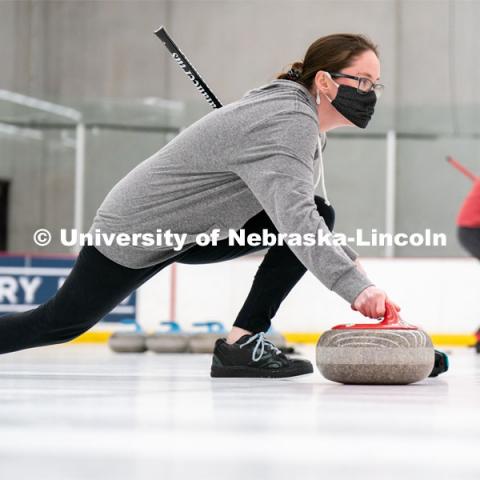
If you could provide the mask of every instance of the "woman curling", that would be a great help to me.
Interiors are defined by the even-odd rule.
[[[97,211],[89,232],[140,234],[161,230],[186,234],[186,243],[179,249],[162,246],[103,244],[82,247],[71,273],[56,294],[46,303],[33,310],[2,317],[0,323],[0,353],[69,341],[88,330],[133,291],[158,272],[172,263],[205,264],[233,259],[268,247],[232,244],[227,240],[228,230],[244,229],[246,234],[267,232],[304,235],[333,232],[335,216],[325,191],[322,156],[326,132],[345,126],[365,128],[372,116],[380,91],[380,63],[376,46],[365,36],[352,34],[334,34],[317,39],[308,49],[302,62],[294,63],[289,71],[267,84],[249,91],[240,99],[208,114],[184,130],[165,146],[136,167],[113,187]],[[387,295],[373,284],[363,270],[353,249],[332,244],[278,245],[269,247],[255,275],[251,289],[226,339],[217,340],[211,370],[211,376],[286,377],[313,372],[311,362],[288,358],[264,337],[280,304],[308,269],[321,283],[344,299],[353,309],[370,318],[383,317]],[[200,246],[194,241],[198,233],[212,233],[217,228],[221,233],[217,245]],[[315,187],[321,180],[324,197],[315,195]]]

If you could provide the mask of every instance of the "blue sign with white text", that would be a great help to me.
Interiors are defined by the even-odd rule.
[[[75,258],[60,257],[29,256],[17,255],[19,256],[0,255],[0,322],[3,314],[25,311],[44,303],[53,296],[65,280],[74,264]],[[123,301],[102,320],[109,322],[133,322],[136,315],[136,294],[134,292]]]

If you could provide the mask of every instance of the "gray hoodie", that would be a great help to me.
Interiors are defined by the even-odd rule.
[[[166,260],[195,245],[196,235],[203,232],[210,233],[216,228],[220,229],[220,238],[226,238],[230,229],[238,230],[252,217],[264,209],[280,233],[316,234],[329,231],[314,202],[315,184],[321,178],[314,171],[322,171],[318,118],[314,98],[304,86],[289,80],[276,80],[248,91],[242,98],[209,113],[182,131],[165,146],[137,166],[113,187],[99,208],[90,229],[91,234],[98,228],[102,233],[141,233],[154,232],[158,229],[187,234],[185,247],[179,252],[167,247],[138,245],[118,246],[97,245],[98,250],[114,262],[130,268],[142,268]],[[349,246],[316,245],[289,246],[299,260],[327,287],[352,304],[358,294],[373,283],[357,269],[353,261],[357,255]]]

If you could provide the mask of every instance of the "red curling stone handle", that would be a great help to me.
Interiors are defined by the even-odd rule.
[[[345,324],[334,326],[332,330],[364,329],[385,330],[385,329],[406,330],[418,330],[418,327],[411,325],[407,323],[402,320],[394,306],[387,302],[385,304],[385,315],[382,321],[378,323],[366,324]]]

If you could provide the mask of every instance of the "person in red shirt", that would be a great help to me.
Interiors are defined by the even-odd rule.
[[[474,257],[480,260],[480,177],[477,176],[452,157],[448,155],[447,162],[449,163],[473,182],[473,186],[464,201],[457,216],[456,222],[457,226],[457,236],[460,243],[466,251]],[[477,353],[480,353],[480,328],[475,334],[477,341],[475,346]]]
[[[480,177],[476,177],[473,187],[464,201],[457,217],[457,230],[458,238],[463,247],[474,257],[480,260]],[[475,347],[477,353],[480,353],[480,327],[475,334],[477,341]]]
[[[476,177],[473,187],[467,196],[462,205],[456,220],[457,226],[457,234],[459,241],[465,250],[474,257],[480,260],[480,177]]]

